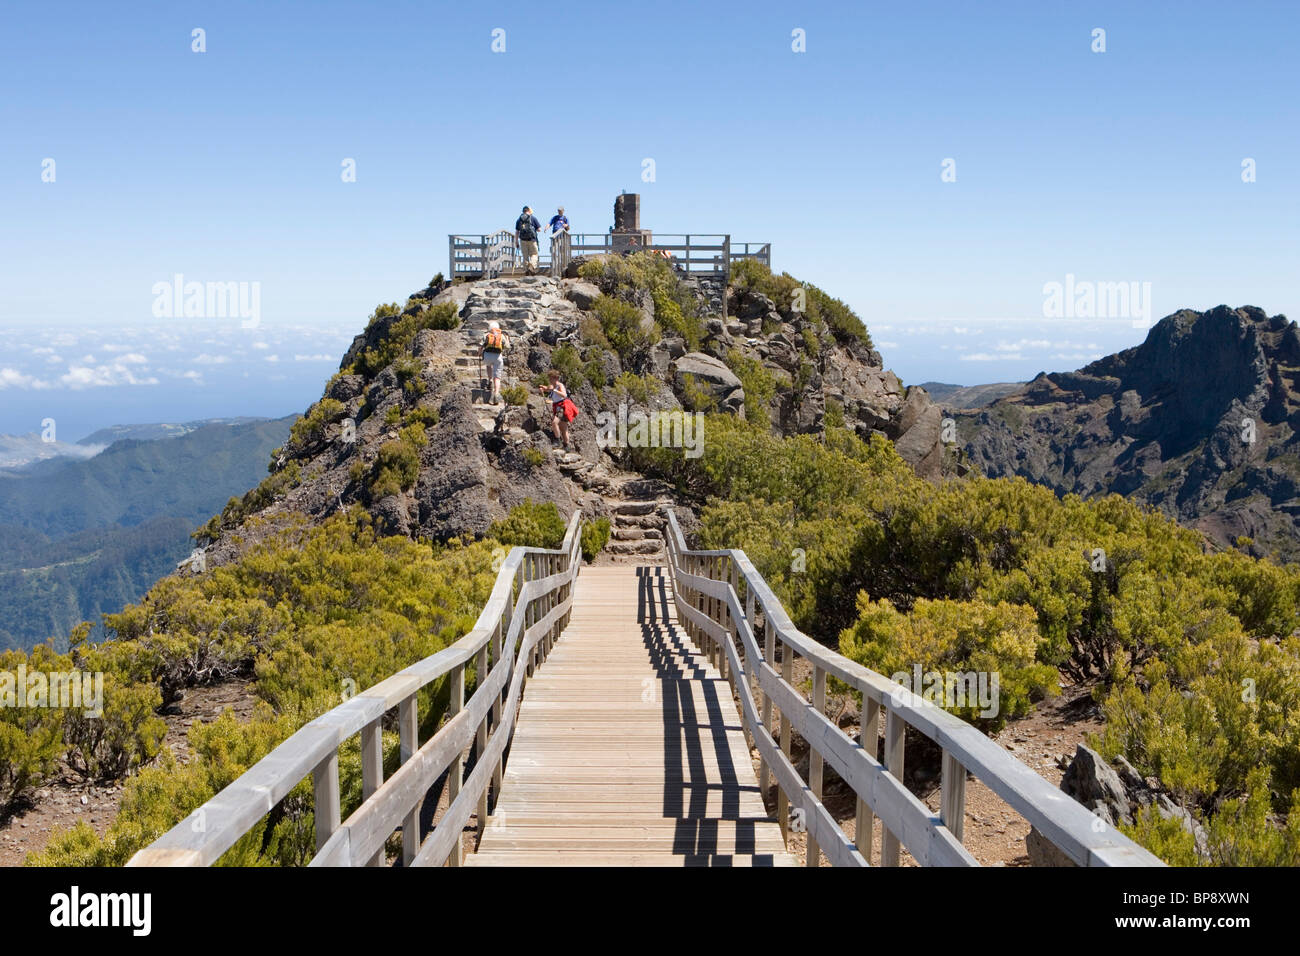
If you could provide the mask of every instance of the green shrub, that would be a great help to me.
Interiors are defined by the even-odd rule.
[[[683,375],[681,400],[684,407],[688,410],[694,412],[717,412],[717,401],[713,393],[706,386],[701,386],[695,376],[691,374]]]
[[[579,267],[579,276],[598,285],[607,295],[619,289],[640,289],[650,291],[675,289],[679,281],[675,271],[669,262],[660,256],[645,252],[638,252],[625,256],[617,255],[597,256],[588,260]]]
[[[747,355],[734,348],[729,350],[726,359],[726,364],[741,382],[745,395],[745,409],[747,418],[758,425],[771,427],[769,406],[776,393],[776,381],[772,374],[758,359]]]
[[[423,424],[413,423],[400,431],[398,439],[388,441],[381,445],[372,469],[368,490],[372,500],[377,500],[406,491],[414,485],[419,476],[420,450],[428,443]]]
[[[240,497],[231,497],[220,514],[213,517],[190,536],[197,541],[205,540],[216,541],[224,529],[236,527],[248,517],[268,506],[275,500],[301,483],[301,473],[298,461],[290,461],[283,469],[269,476],[256,487]]]
[[[530,467],[534,468],[541,467],[545,461],[545,457],[541,450],[534,447],[529,447],[523,450],[522,455],[523,459]]]
[[[152,689],[144,674],[190,672],[194,681],[205,679],[189,663],[203,658],[199,645],[206,640],[210,655],[247,651],[258,681],[251,685],[259,699],[252,718],[243,722],[228,712],[210,723],[196,721],[188,732],[193,758],[182,766],[167,754],[126,778],[119,813],[102,839],[84,824],[53,837],[44,852],[28,857],[28,864],[119,866],[240,775],[299,726],[342,701],[349,685],[362,689],[443,648],[469,629],[495,581],[491,542],[434,549],[400,537],[378,538],[367,513],[355,508],[308,527],[305,519],[265,537],[236,561],[201,576],[162,579],[140,604],[123,609],[113,641],[81,650],[85,664],[107,668],[105,704],[110,715],[117,692],[108,691],[110,678],[144,693]],[[311,783],[307,779],[220,858],[220,865],[303,865],[314,853]],[[340,748],[340,777],[345,817],[359,803],[361,786],[360,749],[354,737]],[[135,751],[140,765],[149,759],[136,746],[156,725],[150,707],[112,717],[123,734],[117,752]],[[422,740],[435,730],[448,703],[445,679],[420,692],[418,715]],[[41,760],[16,761],[5,728],[15,709],[0,709],[0,782]],[[397,734],[383,734],[384,764],[391,773],[399,758]],[[42,743],[58,742],[58,732],[45,734]],[[37,739],[24,736],[26,752]]]
[[[1034,610],[1026,605],[990,604],[982,601],[918,600],[909,614],[902,614],[886,600],[872,602],[865,593],[858,594],[858,620],[840,635],[840,653],[889,677],[903,672],[911,677],[918,664],[921,672],[965,672],[984,675],[991,691],[993,675],[997,675],[998,700],[986,709],[968,698],[969,688],[963,688],[964,706],[941,698],[932,702],[985,729],[996,732],[1010,718],[1022,716],[1029,711],[1033,700],[1058,692],[1058,674],[1054,668],[1035,661],[1039,635]],[[913,693],[922,693],[925,687],[910,686]]]
[[[694,351],[699,349],[704,336],[704,325],[697,313],[694,301],[684,296],[685,304],[666,289],[655,289],[652,294],[655,310],[655,321],[664,329],[683,337],[689,350]]]
[[[528,389],[522,385],[516,385],[502,388],[500,393],[503,400],[507,405],[514,406],[522,406],[527,404],[529,393]]]
[[[842,404],[834,399],[827,399],[825,403],[825,411],[823,422],[825,428],[844,428],[845,422]]]
[[[611,532],[611,523],[608,517],[600,517],[592,521],[583,523],[581,533],[581,545],[584,561],[591,563],[607,543]]]
[[[487,535],[506,545],[517,545],[540,548],[555,549],[561,547],[566,529],[566,522],[553,502],[534,502],[531,498],[511,509],[506,518],[493,522]]]
[[[429,406],[417,406],[408,413],[406,417],[407,422],[411,424],[418,424],[425,427],[426,429],[435,425],[439,422],[440,414],[437,408]]]
[[[401,405],[394,405],[389,408],[385,414],[385,424],[392,426],[400,424],[403,418],[403,411]]]
[[[56,771],[58,759],[63,752],[63,715],[57,710],[40,707],[18,707],[14,701],[0,707],[0,813],[27,797],[33,789],[44,783]],[[31,671],[64,671],[68,669],[67,658],[57,654],[47,645],[39,645],[29,655],[16,650],[0,652],[0,674],[12,675],[10,687],[0,686],[0,692],[17,694],[16,676],[20,666],[25,666]]]
[[[637,308],[626,302],[602,294],[593,305],[593,310],[599,319],[603,332],[613,349],[624,363],[634,362],[642,357],[647,350],[659,340],[659,329],[652,323],[649,328],[643,327],[643,315]]]
[[[386,335],[375,346],[365,349],[347,371],[359,374],[369,379],[393,362],[404,352],[408,351],[417,333],[423,329],[442,330],[452,330],[459,327],[460,322],[457,308],[454,302],[446,302],[435,306],[427,306],[401,316],[389,325]],[[380,306],[371,317],[367,330],[401,312],[396,303],[388,306]]]
[[[630,401],[643,405],[649,402],[649,385],[646,377],[629,372],[622,372],[614,379],[613,386],[625,393]]]
[[[321,399],[310,408],[308,414],[297,419],[291,429],[289,443],[291,449],[300,451],[324,440],[326,436],[326,430],[329,425],[342,419],[346,413],[346,407],[339,401],[327,397]]]
[[[415,401],[425,393],[426,386],[421,376],[422,366],[420,362],[412,356],[404,355],[396,360],[392,365],[402,388],[404,397],[409,401]]]
[[[745,259],[732,264],[729,282],[730,288],[752,290],[770,297],[782,312],[795,312],[800,289],[804,300],[803,312],[814,325],[826,327],[838,341],[845,342],[856,341],[871,349],[872,343],[865,326],[857,315],[841,300],[834,298],[810,283],[803,283],[786,273],[774,275],[767,266],[754,259]]]
[[[559,372],[562,381],[566,383],[571,390],[577,389],[583,382],[582,361],[578,352],[572,345],[564,344],[553,350],[550,357],[551,368]]]

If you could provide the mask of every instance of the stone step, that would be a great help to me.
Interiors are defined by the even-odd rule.
[[[615,526],[611,531],[611,536],[614,540],[623,541],[633,541],[648,540],[663,541],[663,534],[660,530],[635,526],[631,527]]]
[[[659,497],[672,492],[672,487],[662,480],[651,478],[633,478],[621,483],[620,488],[627,498],[638,498]]]
[[[662,529],[665,523],[664,517],[660,514],[640,515],[615,514],[614,517],[620,527],[632,527]]]
[[[653,555],[661,552],[661,542],[646,539],[639,541],[611,541],[607,543],[606,550],[613,555]]]
[[[629,500],[613,502],[611,510],[615,514],[641,516],[656,513],[665,502],[657,500]]]

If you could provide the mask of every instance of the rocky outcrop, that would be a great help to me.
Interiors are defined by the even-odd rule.
[[[1300,390],[1300,330],[1283,316],[1268,317],[1260,308],[1220,306],[1207,312],[1179,311],[1159,321],[1142,345],[1102,359],[1075,372],[1042,374],[1018,390],[974,412],[953,411],[964,455],[974,469],[991,476],[1019,475],[1063,493],[1093,496],[1114,492],[1142,501],[1230,546],[1240,535],[1253,539],[1252,553],[1300,556]]]
[[[771,396],[765,418],[782,434],[819,433],[832,407],[859,435],[886,435],[922,475],[938,475],[942,464],[939,409],[920,388],[904,389],[871,349],[856,340],[842,341],[757,292],[734,293],[724,314],[727,291],[719,281],[688,276],[682,286],[695,300],[704,335],[693,350],[679,328],[658,322],[655,299],[643,289],[607,289],[581,278],[516,277],[427,287],[409,297],[406,306],[374,319],[354,340],[324,395],[333,401],[312,416],[326,420],[299,435],[277,458],[275,473],[290,476],[257,514],[272,524],[301,515],[321,517],[359,503],[384,532],[439,541],[480,536],[524,499],[554,502],[565,516],[576,510],[613,521],[610,552],[631,559],[650,556],[662,549],[662,505],[670,498],[667,487],[624,469],[623,456],[597,442],[596,413],[623,401],[647,411],[676,410],[699,402],[742,417],[751,411],[742,374],[753,374]],[[589,346],[582,328],[603,293],[617,295],[638,310],[647,345],[636,354]],[[551,436],[551,406],[534,386],[565,345],[581,358],[582,375],[570,383],[581,414],[570,426],[573,449],[560,450]],[[513,405],[491,405],[480,380],[479,344],[492,320],[512,335],[502,379]],[[443,302],[456,304],[461,325],[452,331],[397,324]],[[241,527],[239,535],[224,535],[208,549],[209,560],[219,565],[251,539]],[[414,421],[424,426],[425,442],[413,444],[406,438]],[[386,368],[364,371],[376,355],[396,356]],[[633,392],[614,382],[630,371]],[[599,395],[586,378],[604,383]],[[392,336],[407,336],[395,351]]]
[[[1096,821],[1094,827],[1117,829],[1120,824],[1132,825],[1142,808],[1153,807],[1163,819],[1176,819],[1193,836],[1199,853],[1205,854],[1208,843],[1206,832],[1190,813],[1161,791],[1155,778],[1144,779],[1124,757],[1117,757],[1112,767],[1100,755],[1080,743],[1062,778],[1060,789],[1092,812]],[[1032,866],[1070,866],[1075,865],[1036,829],[1032,827],[1026,838],[1026,848]]]
[[[692,381],[705,389],[719,408],[743,415],[745,397],[741,381],[723,362],[702,352],[692,352],[683,355],[673,363],[674,381],[679,391],[684,391]]]

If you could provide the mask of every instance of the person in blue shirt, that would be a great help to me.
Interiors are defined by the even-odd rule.
[[[562,231],[569,232],[569,221],[565,215],[564,208],[559,207],[556,215],[550,220],[549,227],[553,236]]]

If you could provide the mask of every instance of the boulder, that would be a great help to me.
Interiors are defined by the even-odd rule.
[[[331,382],[327,391],[327,396],[340,402],[347,403],[363,393],[365,389],[365,381],[362,375],[355,374],[339,375]]]
[[[702,352],[690,352],[677,359],[674,365],[674,378],[678,391],[684,390],[688,375],[692,377],[697,385],[703,387],[714,397],[720,408],[736,411],[743,410],[744,398],[743,387],[738,377],[720,360]]]
[[[583,310],[590,310],[601,293],[598,287],[590,282],[580,279],[572,282],[566,281],[564,292],[565,298],[572,302],[579,308]]]

